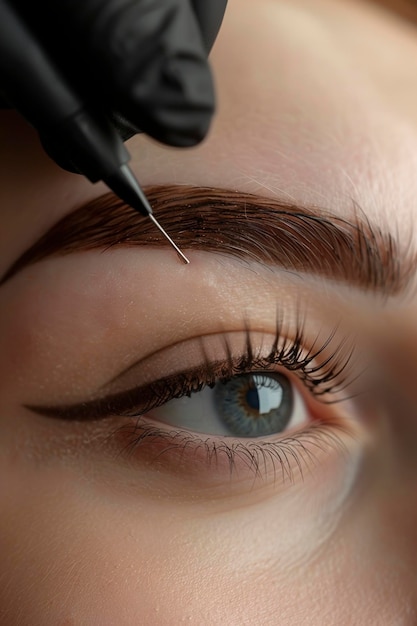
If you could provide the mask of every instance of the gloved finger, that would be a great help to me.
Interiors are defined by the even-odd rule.
[[[15,0],[38,33],[48,50],[78,91],[97,108],[113,113],[114,118],[127,121],[130,128],[138,128],[165,143],[180,146],[197,144],[206,134],[214,108],[214,89],[205,47],[194,11],[189,0],[59,0],[42,0],[37,4]],[[48,22],[41,17],[48,13]]]
[[[210,3],[205,0],[191,0],[191,4],[195,13],[207,55],[208,55],[213,45],[216,38],[222,22],[227,4],[227,0],[210,0]],[[130,138],[135,134],[142,131],[138,127],[131,123],[118,112],[111,112],[111,118],[113,123],[123,140]]]
[[[188,0],[141,0],[137,2],[119,2],[107,3],[96,18],[89,40],[90,55],[101,78],[103,91],[112,108],[155,138],[172,145],[193,145],[205,137],[214,109],[214,89],[205,49],[197,21]]]
[[[222,22],[227,4],[227,0],[190,0],[197,19],[207,54],[210,52],[216,38]]]

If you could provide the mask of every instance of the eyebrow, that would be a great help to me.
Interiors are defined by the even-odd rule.
[[[400,257],[399,243],[392,235],[371,224],[356,211],[351,221],[332,215],[330,211],[309,207],[247,193],[218,188],[181,185],[152,185],[144,189],[156,217],[182,250],[202,250],[229,255],[243,260],[260,262],[295,272],[305,272],[348,284],[362,289],[391,295],[403,291],[413,277],[417,268],[417,255],[407,248]],[[107,194],[80,207],[62,218],[16,260],[1,279],[0,286],[26,267],[47,258],[96,249],[141,246],[164,247],[169,244],[149,220],[138,215],[134,210],[112,194]]]
[[[417,8],[415,0],[371,0],[371,3],[375,4],[394,13],[395,15],[404,19],[412,22],[417,23]]]

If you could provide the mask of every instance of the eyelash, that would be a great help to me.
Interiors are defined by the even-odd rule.
[[[218,381],[227,382],[235,376],[255,371],[270,370],[272,366],[278,365],[296,374],[309,391],[322,402],[328,404],[341,401],[341,397],[335,400],[328,397],[341,391],[349,385],[347,370],[354,351],[353,347],[348,348],[347,339],[342,339],[322,363],[313,365],[329,346],[336,335],[336,328],[318,349],[314,349],[317,339],[306,353],[304,347],[306,340],[301,324],[297,329],[294,339],[283,336],[281,330],[277,328],[273,343],[267,356],[256,355],[252,346],[250,330],[246,331],[245,352],[240,356],[234,359],[227,334],[224,338],[224,347],[227,357],[226,361],[210,362],[206,357],[203,365],[188,371],[166,377],[132,391],[129,397],[129,402],[137,407],[135,412],[112,410],[111,404],[107,407],[115,414],[134,417],[141,416],[171,400],[197,393],[207,386],[213,387]]]
[[[187,449],[203,451],[208,468],[213,464],[217,466],[221,457],[226,459],[231,476],[238,460],[252,471],[255,477],[260,476],[262,468],[273,474],[274,480],[279,472],[282,482],[294,480],[294,468],[303,474],[303,467],[317,462],[316,453],[330,449],[347,450],[340,435],[350,432],[341,420],[332,418],[318,419],[301,431],[274,441],[268,440],[228,441],[219,437],[206,437],[186,431],[160,427],[143,416],[173,399],[197,393],[207,386],[213,387],[218,381],[226,382],[237,375],[259,370],[267,371],[278,365],[296,374],[310,392],[323,404],[331,404],[345,400],[339,394],[350,385],[349,366],[354,350],[347,338],[341,339],[321,364],[318,360],[333,342],[337,329],[333,330],[319,348],[315,349],[316,340],[307,352],[303,347],[306,342],[302,324],[298,324],[294,339],[290,339],[282,333],[282,327],[278,326],[269,353],[263,357],[255,353],[252,345],[250,330],[246,331],[245,352],[237,358],[233,357],[227,334],[224,339],[224,347],[227,359],[213,364],[206,357],[203,365],[190,371],[167,377],[134,391],[130,399],[136,410],[112,411],[113,414],[138,418],[135,424],[130,423],[117,428],[115,433],[122,434],[127,442],[122,452],[130,457],[140,446],[158,444],[156,459],[169,452],[182,459]],[[140,397],[140,405],[136,402]]]

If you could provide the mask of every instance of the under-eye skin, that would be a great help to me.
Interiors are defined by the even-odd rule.
[[[338,340],[334,329],[321,344],[314,340],[308,350],[301,323],[292,340],[278,323],[276,335],[268,335],[259,343],[249,329],[239,335],[244,338],[238,354],[231,335],[223,334],[217,338],[217,359],[208,356],[204,340],[200,339],[200,363],[186,371],[163,375],[158,379],[100,399],[69,406],[28,406],[32,411],[45,416],[68,421],[91,421],[119,417],[120,425],[109,429],[109,437],[116,437],[120,442],[122,456],[167,468],[181,465],[186,473],[212,471],[231,474],[246,472],[267,478],[293,481],[296,474],[303,475],[303,467],[318,464],[333,450],[341,454],[345,447],[343,440],[349,432],[346,415],[340,407],[349,394],[349,384],[351,379],[352,343],[345,336]],[[177,420],[170,408],[188,398],[193,402],[200,394],[212,394],[215,426],[202,422],[193,405],[189,413]],[[175,348],[181,354],[181,344]],[[224,410],[225,403],[229,405],[229,411]]]

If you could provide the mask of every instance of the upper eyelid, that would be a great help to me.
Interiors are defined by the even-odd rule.
[[[301,325],[297,330],[293,339],[278,333],[285,332],[277,325],[276,336],[269,351],[264,354],[262,342],[259,352],[254,352],[250,330],[246,331],[245,352],[236,352],[242,356],[234,358],[225,334],[223,344],[224,356],[216,361],[208,359],[203,349],[204,364],[187,370],[174,373],[121,392],[110,394],[96,400],[61,406],[41,406],[25,405],[29,410],[47,417],[78,421],[92,421],[115,415],[128,415],[127,411],[139,406],[145,407],[145,396],[154,397],[159,394],[169,395],[173,387],[178,388],[178,381],[203,380],[207,384],[210,376],[215,380],[219,380],[221,366],[225,364],[232,370],[268,369],[268,365],[280,365],[298,374],[312,394],[317,395],[330,394],[332,387],[340,391],[347,383],[348,377],[345,371],[352,356],[351,349],[343,359],[342,350],[347,346],[345,337],[333,347],[332,342],[336,334],[336,328],[326,338],[317,345],[315,340],[310,349],[303,349],[306,342]],[[313,363],[332,345],[331,353],[323,357],[322,367]],[[322,390],[318,385],[321,376],[325,386]],[[341,378],[337,386],[331,382]],[[151,404],[142,410],[143,412],[150,410]],[[162,404],[172,397],[179,397],[172,394]]]
[[[297,272],[307,272],[376,292],[398,294],[408,286],[417,269],[417,255],[404,246],[408,253],[400,254],[399,245],[392,235],[381,230],[355,215],[353,221],[332,216],[330,212],[293,205],[274,199],[220,189],[170,185],[160,185],[146,188],[146,193],[159,220],[181,248],[206,250],[278,266]],[[26,266],[50,256],[68,254],[75,251],[134,245],[164,246],[167,242],[155,232],[153,225],[142,219],[129,207],[110,194],[89,203],[63,218],[16,260],[3,277],[1,285]],[[402,257],[401,265],[397,260]]]

